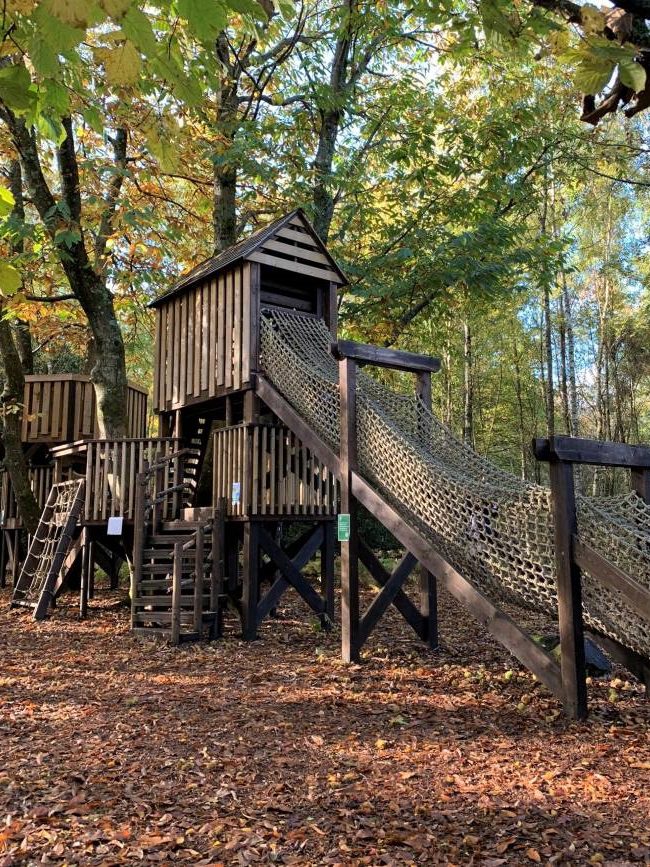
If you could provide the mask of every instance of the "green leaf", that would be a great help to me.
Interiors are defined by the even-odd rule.
[[[177,7],[179,15],[187,20],[190,31],[201,41],[207,41],[215,38],[217,34],[227,26],[228,20],[224,7],[212,0],[178,0]],[[231,1],[231,5],[236,5]]]
[[[619,73],[622,84],[632,89],[636,93],[642,92],[646,85],[646,70],[637,62],[631,58],[625,58],[619,62]]]
[[[574,76],[575,85],[584,93],[589,94],[597,94],[605,87],[611,78],[615,65],[612,60],[606,57],[600,57],[594,54],[590,54],[582,59],[576,69]]]
[[[15,204],[14,198],[10,190],[5,187],[0,186],[0,217],[4,217],[10,214]]]
[[[228,0],[228,4],[233,10],[242,14],[250,15],[256,18],[266,20],[268,17],[264,11],[258,0]]]
[[[0,99],[9,108],[17,112],[24,112],[29,110],[34,100],[34,94],[30,91],[31,81],[29,73],[23,64],[6,66],[0,70]]]
[[[102,134],[104,129],[104,121],[101,112],[94,106],[89,106],[83,109],[82,114],[86,123],[98,134]]]
[[[149,19],[137,6],[133,5],[122,19],[120,23],[123,32],[135,45],[141,52],[147,56],[155,54],[157,47],[157,41]]]
[[[22,284],[22,280],[20,272],[14,267],[5,262],[0,261],[0,291],[4,296],[12,295],[20,289]]]

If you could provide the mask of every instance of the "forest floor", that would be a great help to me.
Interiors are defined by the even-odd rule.
[[[37,625],[24,613],[8,610],[8,592],[0,592],[0,866],[42,864],[246,864],[355,865],[452,864],[464,865],[589,864],[621,865],[650,863],[650,704],[620,671],[591,687],[591,716],[586,723],[567,723],[556,702],[444,593],[440,595],[442,651],[427,653],[394,613],[381,622],[360,666],[345,666],[339,659],[339,634],[318,632],[306,610],[288,594],[278,620],[268,620],[258,641],[247,645],[238,638],[235,617],[227,619],[226,636],[221,642],[172,648],[132,637],[117,593],[100,592],[85,623],[76,621],[73,597],[67,597],[49,620]]]

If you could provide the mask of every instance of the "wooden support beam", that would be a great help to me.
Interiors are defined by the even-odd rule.
[[[341,357],[339,364],[340,413],[340,429],[341,513],[350,515],[350,532],[349,541],[341,541],[341,604],[342,656],[345,662],[359,662],[358,632],[359,628],[358,528],[356,510],[352,492],[352,471],[357,467],[356,428],[356,363],[351,357]]]
[[[646,469],[639,469],[633,468],[631,471],[631,487],[646,503],[650,503],[650,470]]]
[[[291,545],[289,549],[284,552],[292,563],[296,570],[301,571],[312,558],[316,552],[324,543],[324,528],[319,525],[314,529],[310,529]],[[291,585],[290,577],[284,574],[281,565],[269,551],[262,540],[262,546],[271,559],[271,565],[281,572],[277,576],[270,589],[259,602],[257,608],[257,621],[259,625],[263,620],[277,605],[282,595]],[[271,538],[267,531],[264,531],[266,537]]]
[[[79,607],[79,616],[82,620],[87,618],[89,594],[90,551],[89,529],[84,526],[81,536],[82,554],[81,574]]]
[[[427,640],[426,625],[423,617],[414,604],[402,590],[399,588],[392,602],[405,620],[422,640]],[[390,575],[372,551],[365,543],[363,539],[359,539],[359,558],[379,587],[383,587],[390,580]]]
[[[587,572],[603,584],[613,590],[621,593],[629,604],[640,616],[650,620],[650,591],[600,554],[591,547],[574,536],[573,540],[574,556],[578,567]]]
[[[359,651],[367,639],[371,632],[403,586],[405,581],[411,573],[417,562],[416,558],[408,551],[384,584],[381,590],[375,597],[367,610],[360,619],[357,640]]]
[[[321,546],[321,561],[320,568],[321,594],[325,601],[325,613],[331,625],[334,622],[335,612],[335,527],[333,521],[327,521],[322,525],[323,529],[323,542]]]
[[[264,528],[258,527],[259,543],[263,549],[274,561],[282,572],[287,581],[294,587],[315,613],[322,614],[325,608],[323,600],[301,573],[294,562],[288,556],[276,543]],[[319,527],[312,538],[312,542],[316,542],[315,547],[312,543],[312,551],[308,559],[311,558],[322,542],[322,538],[319,534],[321,531]]]
[[[533,450],[537,460],[549,462],[554,460],[575,463],[636,468],[650,468],[650,446],[636,445],[566,436],[556,436],[548,438],[533,439]]]
[[[181,605],[182,571],[183,543],[177,542],[174,546],[173,559],[172,582],[171,619],[170,642],[174,645],[180,644],[181,616]]]
[[[332,355],[339,360],[348,359],[357,363],[411,372],[423,371],[430,372],[436,372],[440,370],[440,359],[424,355],[360,343],[348,340],[339,340],[331,344]]]
[[[247,521],[244,526],[243,537],[243,570],[242,617],[242,632],[244,640],[249,641],[257,639],[257,611],[259,592],[260,526],[255,522]]]
[[[587,698],[581,582],[580,569],[574,557],[573,542],[577,529],[573,468],[571,464],[553,460],[550,464],[550,478],[553,509],[557,590],[561,657],[561,667],[565,710],[571,718],[583,719],[587,713]]]

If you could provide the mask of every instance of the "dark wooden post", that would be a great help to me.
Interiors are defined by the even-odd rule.
[[[439,643],[438,630],[437,579],[424,565],[419,566],[419,580],[420,612],[423,618],[424,633],[422,637],[431,649],[436,649]],[[431,438],[432,434],[428,413],[432,411],[431,371],[421,371],[416,374],[416,396],[423,404],[425,412],[418,417],[419,434],[423,438]]]
[[[86,619],[88,611],[89,590],[90,578],[90,548],[89,531],[86,526],[82,531],[82,552],[81,575],[79,609],[79,615],[80,619]]]
[[[565,710],[573,718],[581,719],[587,716],[587,700],[581,582],[581,573],[574,556],[573,541],[577,528],[573,467],[572,463],[552,458],[550,464],[550,480],[553,505],[558,606],[561,655],[561,668]]]
[[[202,632],[203,620],[203,605],[204,583],[205,570],[204,563],[204,555],[205,525],[200,524],[196,531],[195,564],[195,578],[193,600],[193,611],[194,631],[200,636]]]
[[[88,548],[88,599],[90,600],[94,599],[95,587],[95,544],[89,533],[87,542]]]
[[[172,602],[171,609],[170,640],[172,644],[177,645],[180,643],[181,622],[181,606],[182,572],[183,545],[180,541],[174,544],[173,561],[172,584]]]
[[[257,522],[247,521],[244,526],[243,543],[243,561],[242,632],[244,640],[250,641],[257,638],[257,609],[259,594],[259,526]]]
[[[650,470],[639,468],[631,468],[631,484],[632,488],[646,503],[650,503]]]
[[[335,595],[335,527],[333,521],[326,521],[322,523],[323,529],[323,542],[321,546],[321,594],[325,602],[325,613],[332,623],[335,615],[334,609]]]
[[[6,584],[7,549],[6,546],[6,531],[0,529],[0,588],[4,588]]]
[[[144,550],[146,529],[145,499],[146,477],[143,473],[136,476],[136,483],[134,509],[133,544],[130,574],[131,618],[131,626],[135,629],[136,613],[136,600],[142,578],[143,554]]]
[[[357,516],[351,488],[352,472],[356,467],[357,460],[356,435],[356,364],[351,358],[343,357],[339,363],[340,411],[341,513],[350,515],[350,539],[341,543],[341,610],[342,632],[342,657],[345,662],[358,662],[360,658],[358,644],[359,616],[358,543]]]

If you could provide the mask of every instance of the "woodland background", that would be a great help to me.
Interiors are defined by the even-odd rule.
[[[19,372],[89,371],[96,382],[104,431],[120,434],[125,376],[150,386],[153,360],[152,316],[145,306],[188,268],[285,212],[301,205],[351,280],[340,307],[343,330],[354,338],[442,356],[434,398],[439,415],[455,432],[498,463],[528,480],[539,472],[530,452],[531,437],[556,432],[626,441],[650,440],[650,308],[647,228],[650,215],[645,77],[646,11],[643,2],[627,0],[612,10],[551,0],[441,0],[437,3],[351,0],[163,0],[144,6],[133,0],[5,0],[0,11],[0,155],[5,186],[0,185],[0,284],[5,440],[20,401]],[[615,490],[615,476],[583,477],[583,485],[598,494]]]

